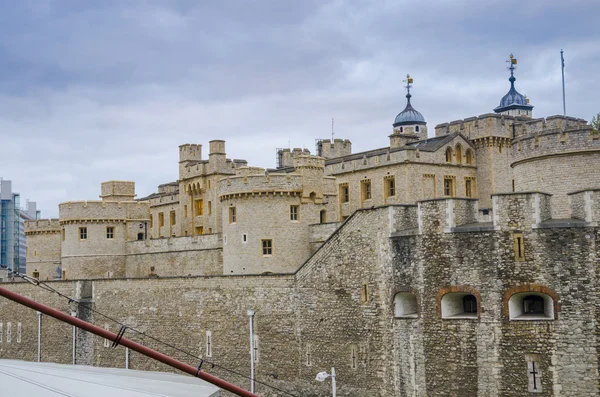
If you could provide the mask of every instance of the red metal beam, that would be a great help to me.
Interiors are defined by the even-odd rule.
[[[126,338],[122,337],[119,341],[119,344],[146,356],[154,359],[193,376],[196,376],[223,389],[242,397],[259,397],[259,396],[246,390],[207,373],[202,371],[198,373],[198,369]],[[80,328],[114,342],[118,336],[114,333],[72,316],[22,296],[6,289],[0,287],[0,295],[6,298],[52,317]]]

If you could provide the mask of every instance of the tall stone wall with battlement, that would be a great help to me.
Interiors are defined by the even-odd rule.
[[[406,206],[387,206],[358,210],[339,227],[296,273],[284,275],[173,277],[52,282],[52,286],[69,295],[82,297],[87,290],[94,308],[158,338],[191,351],[196,366],[198,356],[248,375],[250,369],[247,336],[247,309],[254,309],[258,356],[256,378],[301,396],[314,397],[328,394],[330,385],[313,381],[316,373],[335,366],[339,396],[375,395],[396,396],[510,396],[533,395],[575,397],[596,395],[598,391],[600,302],[598,268],[600,228],[588,219],[552,220],[552,195],[533,192],[494,195],[494,222],[476,223],[477,203],[473,200],[447,199],[429,200]],[[0,320],[4,327],[4,338],[0,345],[0,357],[35,360],[37,319],[35,313],[0,298]],[[48,320],[43,321],[42,351],[44,361],[70,362],[71,354],[71,327]],[[124,349],[110,349],[101,338],[80,336],[76,342],[78,362],[104,366],[124,367]],[[4,284],[12,290],[68,312],[74,310],[96,324],[117,332],[118,325],[84,312],[51,293],[28,283]],[[571,212],[597,219],[599,210],[593,189],[573,193]],[[524,295],[542,297],[548,303],[542,315],[517,317],[518,304],[510,303]],[[449,300],[473,295],[473,312],[446,316]],[[129,361],[131,369],[168,370],[163,366],[132,353]],[[125,335],[182,360],[189,358],[129,332]],[[22,325],[22,343],[6,340],[7,322]],[[207,365],[205,370],[248,388],[248,381]],[[259,385],[257,394],[271,397],[279,393]],[[207,357],[206,332],[211,332],[212,357]],[[145,247],[132,243],[140,252],[162,247]],[[191,242],[181,240],[182,247]],[[403,299],[413,300],[405,306]]]
[[[35,277],[43,280],[51,280],[61,276],[61,272],[56,270],[61,268],[61,253],[62,227],[58,219],[43,219],[39,220],[25,221],[27,244],[26,262],[30,265],[27,268],[27,275],[31,277]]]
[[[160,277],[218,275],[223,275],[223,242],[220,234],[207,234],[199,236],[180,237],[139,241],[130,241],[126,243],[126,269],[125,276],[129,278]]]
[[[85,278],[120,277],[125,276],[126,253],[126,242],[138,239],[138,233],[146,233],[146,226],[149,221],[149,202],[145,201],[130,202],[86,201],[68,202],[59,204],[59,214],[60,222],[64,229],[64,237],[61,248],[63,277],[76,279]]]
[[[600,187],[600,174],[593,165],[600,164],[600,135],[594,133],[591,126],[587,125],[584,120],[560,116],[556,116],[545,119],[537,119],[518,125],[516,137],[513,141],[513,156],[511,166],[513,170],[515,191],[543,191],[553,195],[553,218],[566,218],[570,216],[567,193],[580,189]]]

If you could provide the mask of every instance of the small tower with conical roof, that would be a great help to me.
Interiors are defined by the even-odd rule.
[[[412,107],[410,89],[412,88],[413,78],[407,73],[406,80],[402,80],[406,83],[405,89],[407,90],[407,103],[405,109],[396,116],[393,125],[393,134],[389,136],[390,138],[390,147],[393,148],[403,146],[410,142],[425,139],[427,138],[427,126],[423,115]]]
[[[512,53],[507,61],[509,64],[508,70],[510,70],[511,75],[509,79],[511,86],[509,91],[501,100],[499,106],[494,109],[496,113],[520,117],[526,117],[531,118],[532,114],[533,106],[529,104],[529,100],[515,89],[515,80],[514,71],[516,70],[517,60]]]

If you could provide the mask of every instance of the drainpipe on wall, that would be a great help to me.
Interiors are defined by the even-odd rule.
[[[38,311],[37,313],[38,319],[38,340],[37,361],[40,362],[41,362],[41,335],[42,317],[42,313]]]
[[[249,309],[247,313],[248,313],[249,318],[250,338],[250,347],[251,369],[250,382],[251,389],[251,393],[254,393],[254,364],[255,360],[254,353],[254,336],[253,323],[253,319],[255,312],[251,309]]]

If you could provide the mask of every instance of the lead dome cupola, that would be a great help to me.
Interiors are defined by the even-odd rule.
[[[515,83],[516,79],[514,73],[517,63],[517,59],[511,54],[508,61],[510,65],[509,68],[511,75],[509,79],[511,86],[507,94],[503,96],[500,102],[500,105],[493,110],[497,113],[501,113],[516,116],[531,116],[532,110],[534,106],[530,105],[528,99],[517,91],[515,87]]]
[[[411,98],[410,89],[412,86],[413,79],[408,75],[405,81],[407,84],[405,88],[407,89],[407,103],[405,109],[397,115],[393,124],[394,129],[396,127],[411,125],[426,125],[424,117],[420,112],[413,108],[411,102]]]

